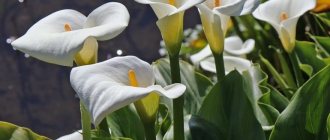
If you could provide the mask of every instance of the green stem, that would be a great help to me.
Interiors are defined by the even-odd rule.
[[[184,100],[184,96],[180,96],[179,98],[173,100],[173,113],[174,119],[173,117],[174,125],[174,140],[184,140],[184,126],[183,110]],[[170,55],[171,76],[172,82],[173,83],[181,83],[180,70],[179,59],[179,55]]]
[[[300,70],[299,64],[298,62],[298,58],[296,54],[295,50],[292,50],[294,51],[288,54],[289,56],[289,60],[290,58],[291,63],[294,73],[297,85],[299,87],[303,85],[304,81],[302,74]]]
[[[285,76],[286,81],[290,87],[295,89],[297,88],[294,78],[287,62],[287,61],[283,55],[283,53],[281,52],[277,52],[278,56],[280,61],[281,67]]]
[[[217,77],[218,82],[224,78],[225,74],[224,62],[223,53],[217,54],[218,53],[213,53],[214,58],[215,62]]]
[[[91,138],[91,123],[89,114],[84,105],[81,101],[80,103],[81,119],[82,126],[83,140],[90,140]]]
[[[155,128],[155,124],[153,123],[144,123],[145,136],[146,140],[156,140]]]
[[[98,127],[99,127],[100,131],[101,129],[107,137],[110,137],[111,135],[109,131],[109,127],[107,123],[107,119],[105,117],[101,122]]]

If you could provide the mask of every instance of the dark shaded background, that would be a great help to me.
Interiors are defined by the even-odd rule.
[[[80,124],[79,101],[75,96],[69,82],[70,67],[64,67],[46,63],[30,57],[26,58],[23,53],[13,50],[9,43],[11,38],[15,38],[21,36],[37,21],[55,11],[68,8],[77,10],[86,15],[87,15],[95,8],[109,1],[110,0],[26,0],[22,3],[17,0],[0,0],[0,99],[0,104],[1,110],[0,117],[0,121],[5,121],[30,128],[37,133],[53,138],[68,134],[80,128]],[[112,57],[116,56],[116,52],[119,48],[123,51],[123,55],[135,55],[144,60],[151,62],[160,57],[158,52],[161,36],[155,23],[157,19],[149,6],[136,3],[132,0],[117,0],[125,5],[129,10],[131,17],[130,23],[127,29],[120,35],[112,40],[100,43],[99,54],[99,60],[102,61],[106,59],[110,56]],[[185,27],[194,27],[200,20],[196,9],[194,8],[186,12]]]

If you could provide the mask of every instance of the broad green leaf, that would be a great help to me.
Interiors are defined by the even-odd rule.
[[[136,140],[143,140],[145,139],[144,134],[144,130],[143,125],[139,118],[138,114],[136,112],[133,108],[134,107],[127,106],[125,107],[120,109],[114,112],[107,116],[107,120],[109,127],[111,130],[111,135],[114,137],[125,137],[130,138]]]
[[[295,49],[299,58],[299,59],[303,64],[307,64],[313,67],[313,74],[314,74],[320,70],[324,67],[326,66],[324,62],[320,59],[319,59],[316,51],[315,44],[311,42],[301,41],[296,41],[296,49]]]
[[[270,140],[325,140],[327,139],[326,130],[326,120],[330,110],[330,65],[329,65],[323,69],[316,74],[301,87],[296,91],[295,95],[292,99],[288,106],[280,115],[275,125],[270,137]]]
[[[262,103],[270,105],[280,112],[281,112],[286,108],[289,103],[289,100],[281,94],[278,90],[271,86],[272,85],[267,84],[267,89],[269,90],[268,92],[264,92],[263,96],[259,99],[259,102]]]
[[[42,136],[39,135],[33,132],[29,129],[24,127],[20,127],[16,125],[6,122],[4,122],[0,121],[0,140],[50,140],[49,138]]]
[[[184,61],[180,61],[180,65],[181,77],[182,84],[186,85],[187,89],[185,95],[184,93],[185,99],[185,103],[184,107],[187,114],[196,114],[200,107],[202,103],[203,98],[212,86],[212,82],[206,77],[199,73],[195,72],[194,67],[188,63]],[[168,59],[160,59],[153,63],[153,66],[156,79],[156,83],[161,85],[163,86],[171,84],[170,66],[169,63]],[[167,103],[170,108],[171,106],[172,105]]]
[[[189,126],[192,138],[192,140],[203,140],[201,139],[208,140],[218,140],[223,137],[221,135],[219,132],[219,131],[216,126],[215,126],[211,123],[198,116],[192,116],[189,122]]]
[[[207,121],[213,124],[218,129],[218,133],[223,135],[223,139],[238,140],[265,140],[265,135],[260,124],[257,119],[254,113],[253,105],[247,96],[247,92],[251,92],[247,89],[245,81],[241,75],[235,70],[230,73],[224,77],[224,79],[215,85],[210,92],[206,97],[203,103],[198,115]]]

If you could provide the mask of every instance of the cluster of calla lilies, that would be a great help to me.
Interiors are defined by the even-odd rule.
[[[181,82],[180,67],[180,51],[183,39],[184,11],[193,7],[198,8],[203,29],[208,45],[195,54],[191,55],[189,60],[192,64],[216,75],[216,81],[222,81],[228,73],[237,70],[240,74],[254,66],[253,62],[247,59],[247,55],[255,49],[255,39],[247,39],[243,41],[239,36],[232,36],[225,38],[229,29],[231,17],[241,16],[251,14],[257,19],[267,22],[276,30],[284,51],[288,54],[293,65],[298,61],[295,56],[296,27],[300,16],[316,7],[316,0],[269,0],[263,3],[258,0],[134,0],[138,3],[150,5],[158,18],[157,25],[165,44],[169,59],[171,79],[171,83],[165,86],[157,85],[153,66],[134,56],[115,57],[102,62],[98,62],[98,41],[110,40],[120,34],[129,24],[130,15],[126,7],[119,2],[109,2],[95,9],[87,17],[76,10],[60,10],[42,19],[35,24],[21,37],[11,43],[14,48],[42,61],[64,66],[78,65],[72,69],[70,76],[71,85],[81,100],[82,124],[82,130],[60,138],[62,140],[91,139],[91,122],[100,131],[106,133],[106,137],[111,137],[111,130],[108,126],[106,120],[108,115],[126,106],[131,106],[132,102],[145,128],[145,136],[147,140],[155,140],[157,135],[155,127],[160,100],[164,98],[171,99],[172,103],[171,110],[173,122],[173,140],[186,140],[184,121],[184,96],[187,86]],[[297,79],[297,87],[301,86],[305,81],[301,79],[301,72],[294,68],[294,75]]]

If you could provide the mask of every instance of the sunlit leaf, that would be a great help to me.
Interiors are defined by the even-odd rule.
[[[49,138],[42,136],[39,135],[33,132],[29,129],[24,127],[20,127],[10,123],[6,122],[4,122],[0,121],[0,140],[50,140]]]
[[[127,106],[125,107],[120,109],[114,112],[107,116],[107,120],[109,127],[111,130],[111,135],[115,137],[125,137],[130,138],[136,140],[143,140],[145,139],[144,134],[144,130],[143,125],[139,118],[138,114],[136,112],[132,107]]]
[[[327,117],[330,112],[330,67],[329,65],[316,74],[301,87],[297,91],[288,106],[280,115],[271,134],[270,140],[282,140],[286,139],[291,140],[326,140],[328,136],[326,132],[326,123]]]
[[[218,133],[223,135],[222,139],[241,140],[265,140],[265,135],[260,124],[255,116],[253,108],[248,96],[247,97],[247,92],[251,92],[247,89],[245,81],[241,75],[237,71],[233,71],[224,77],[224,79],[217,83],[206,97],[198,115],[207,121],[213,124],[218,129]]]

